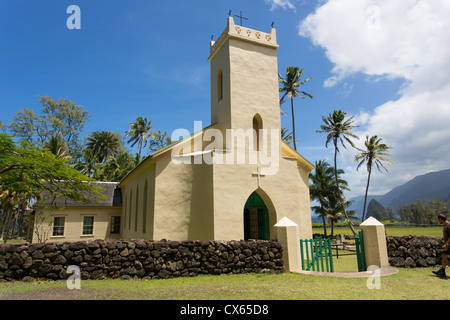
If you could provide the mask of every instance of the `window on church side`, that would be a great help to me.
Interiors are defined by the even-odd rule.
[[[143,198],[144,196],[143,203],[143,215],[142,232],[145,233],[146,233],[146,224],[147,206],[147,196],[148,184],[146,179],[144,187],[144,191]]]
[[[127,208],[128,200],[128,195],[129,194],[125,193],[125,197],[124,206],[125,210],[124,211],[124,230],[126,227],[126,219],[128,212]]]
[[[138,216],[138,212],[139,196],[139,185],[137,188],[136,194],[136,198],[135,215],[135,226],[134,231],[137,232]]]
[[[131,230],[131,221],[132,211],[131,213],[132,205],[132,189],[130,192],[129,207],[128,224],[128,230]]]
[[[223,98],[223,74],[222,69],[219,69],[218,75],[217,86],[218,97],[218,101],[221,101]]]

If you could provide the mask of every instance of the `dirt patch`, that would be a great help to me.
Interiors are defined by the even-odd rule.
[[[17,292],[0,296],[0,300],[96,300],[100,296],[104,296],[108,293],[92,289],[76,289],[70,290],[66,288],[51,288],[53,289],[39,290],[27,292]]]

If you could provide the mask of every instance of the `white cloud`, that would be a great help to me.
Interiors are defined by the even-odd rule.
[[[442,0],[404,0],[400,1],[384,0],[330,0],[317,7],[315,12],[307,16],[299,25],[299,34],[312,40],[315,45],[323,47],[328,58],[334,64],[330,76],[324,83],[324,87],[336,86],[352,74],[362,73],[375,80],[398,78],[404,79],[405,83],[400,90],[401,97],[394,101],[388,101],[372,110],[362,110],[360,115],[355,116],[360,128],[358,144],[362,145],[366,135],[377,134],[386,143],[392,146],[395,164],[389,167],[389,174],[374,174],[370,193],[383,192],[419,174],[449,168],[450,148],[450,63],[450,1]],[[365,186],[365,169],[357,173],[351,165],[355,152],[349,151],[341,156],[342,162],[350,167],[346,177],[353,186]]]
[[[292,9],[295,13],[296,9],[294,5],[293,5],[291,1],[287,0],[265,0],[265,3],[272,6],[270,10],[272,11],[280,7],[284,9]]]

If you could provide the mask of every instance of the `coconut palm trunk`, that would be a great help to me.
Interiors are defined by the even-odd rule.
[[[368,170],[368,175],[366,188],[365,193],[364,203],[363,212],[361,220],[361,222],[365,221],[366,204],[367,202],[368,193],[370,181],[371,171],[371,167],[369,167]]]
[[[286,76],[284,79],[279,73],[279,81],[282,85],[279,89],[279,91],[284,93],[280,100],[280,105],[284,101],[284,97],[287,95],[291,100],[291,108],[293,140],[293,146],[296,151],[295,126],[293,100],[296,97],[300,97],[304,99],[306,97],[313,98],[312,95],[304,91],[297,89],[303,85],[311,79],[310,77],[300,82],[303,70],[293,66],[288,66],[286,69]]]
[[[380,173],[382,168],[387,171],[382,162],[390,163],[394,163],[385,157],[393,157],[387,151],[392,148],[381,142],[382,139],[375,135],[369,138],[369,136],[366,136],[365,146],[366,148],[365,150],[357,148],[360,152],[355,158],[355,162],[360,161],[357,167],[357,171],[364,163],[366,163],[368,174],[367,183],[365,192],[364,205],[362,217],[362,221],[364,221],[365,217],[367,199],[372,168],[373,164],[375,164]]]
[[[293,145],[295,150],[297,150],[296,145],[296,140],[297,142],[295,135],[295,128],[294,111],[293,103],[293,99],[291,96],[291,110],[292,120],[292,124],[293,132],[292,130],[293,136]]]
[[[356,232],[348,216],[346,211],[344,202],[341,195],[338,181],[337,166],[337,153],[338,149],[337,144],[337,139],[334,139],[335,152],[334,153],[334,162],[335,178],[335,182],[338,194],[337,195],[338,198],[340,203],[341,203],[343,212],[347,222],[353,234],[356,235]]]

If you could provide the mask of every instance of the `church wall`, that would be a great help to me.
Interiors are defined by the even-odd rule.
[[[228,164],[214,165],[214,240],[221,240],[244,239],[243,209],[246,202],[251,193],[255,191],[259,192],[269,210],[270,238],[277,238],[273,225],[282,218],[286,217],[299,225],[299,233],[301,238],[310,239],[312,236],[308,177],[307,171],[297,167],[296,159],[287,159],[281,158],[277,175],[268,175],[260,177],[260,187],[258,187],[257,178],[254,174],[257,170],[257,165],[232,165]]]
[[[225,130],[231,126],[230,99],[230,68],[229,61],[230,59],[228,46],[223,46],[221,50],[217,54],[210,65],[211,75],[211,123],[217,123],[217,128],[222,131],[223,136],[225,136]],[[222,98],[219,102],[218,95],[217,77],[220,68],[222,71]]]
[[[155,210],[154,239],[189,240],[196,240],[213,239],[212,226],[213,222],[212,215],[212,192],[211,183],[212,167],[204,164],[176,164],[172,162],[170,152],[159,157],[157,164],[156,171]]]
[[[279,169],[277,175],[263,177],[262,187],[271,195],[271,198],[277,211],[277,221],[284,217],[288,218],[292,221],[299,225],[299,238],[308,239],[312,238],[312,230],[310,206],[308,173],[302,168],[297,166],[297,159],[281,158]]]
[[[126,239],[153,239],[154,219],[154,206],[155,174],[155,165],[153,164],[148,166],[137,175],[127,181],[126,184],[121,185],[123,198],[124,200],[122,207],[122,237]],[[147,187],[145,186],[147,181]]]
[[[302,191],[299,193],[300,199],[300,209],[302,213],[300,217],[299,230],[301,239],[312,239],[312,230],[311,207],[311,202],[309,184],[309,174],[310,173],[299,167],[297,167],[298,172],[300,177],[301,177],[302,183],[300,187]]]
[[[251,172],[256,170],[256,165],[254,169],[246,165],[216,164],[213,169],[214,197],[214,240],[237,240],[244,239],[244,228],[243,211],[245,203],[249,196],[257,187],[256,178],[252,179]]]
[[[191,191],[192,194],[190,212],[190,221],[187,240],[205,240],[214,239],[214,231],[213,227],[214,223],[213,204],[213,166],[205,164],[197,165],[192,163],[194,178]]]
[[[241,128],[245,130],[251,128],[252,120],[255,114],[259,113],[263,120],[265,129],[280,129],[280,124],[278,75],[276,49],[258,45],[240,40],[230,39],[230,43],[231,93],[231,128]]]

